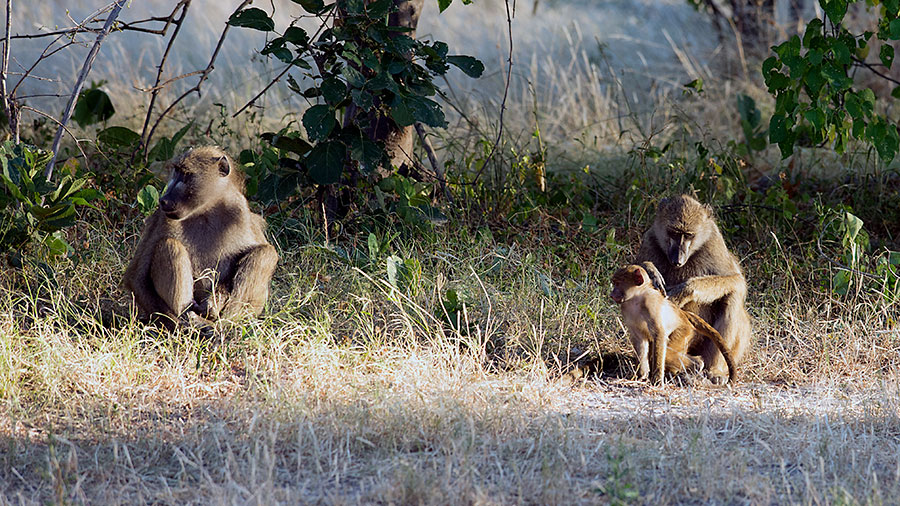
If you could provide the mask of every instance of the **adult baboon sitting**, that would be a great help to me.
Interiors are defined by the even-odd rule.
[[[686,195],[663,199],[660,203],[652,226],[644,235],[635,263],[643,265],[655,283],[666,292],[671,300],[684,309],[699,315],[720,333],[736,364],[740,363],[750,344],[751,330],[750,318],[745,308],[747,285],[738,260],[727,248],[715,220],[711,208]],[[715,383],[727,382],[728,368],[716,345],[707,338],[688,352],[692,355],[700,355],[705,363],[709,379]]]
[[[200,147],[188,151],[168,162],[169,180],[157,210],[145,221],[143,232],[133,257],[124,275],[124,286],[133,293],[135,301],[143,316],[163,315],[162,321],[169,327],[191,312],[210,320],[233,316],[243,311],[260,314],[268,297],[268,288],[278,260],[275,248],[267,242],[264,232],[265,222],[261,216],[251,212],[243,192],[243,175],[224,151],[216,147]]]

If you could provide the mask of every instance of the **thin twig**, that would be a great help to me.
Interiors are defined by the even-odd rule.
[[[851,267],[836,261],[824,253],[820,240],[818,237],[816,242],[819,255],[830,263],[841,269],[875,280],[882,280],[882,278],[876,275]]]
[[[287,73],[294,65],[290,64],[270,82],[258,93],[236,112],[232,115],[232,119],[236,117],[253,104]],[[324,18],[320,16],[319,18],[322,22],[317,30],[309,39],[312,41],[317,40],[320,34],[326,26],[329,15]],[[317,66],[320,64],[316,61]],[[315,59],[315,55],[313,55],[314,61]]]
[[[499,128],[497,138],[488,155],[485,159],[481,168],[473,179],[473,183],[477,182],[486,167],[492,158],[501,140],[504,127],[504,123],[503,119],[509,90],[511,81],[511,69],[513,65],[513,51],[512,20],[510,9],[509,0],[505,0],[507,19],[509,48],[507,74],[506,79],[504,92],[500,107],[499,122]]]
[[[215,61],[222,47],[227,34],[231,26],[226,22],[225,27],[207,66],[202,72],[197,84],[192,88],[184,92],[169,105],[161,114],[157,119],[147,135],[144,146],[149,146],[154,133],[162,121],[173,108],[185,98],[192,93],[196,92],[198,96],[201,95],[201,87],[203,83],[208,77],[214,68]],[[252,0],[244,0],[234,11],[235,14],[252,2]],[[149,154],[149,150],[145,150],[145,161]]]
[[[13,115],[12,106],[12,101],[7,95],[7,79],[10,50],[10,31],[12,4],[12,0],[6,0],[6,24],[3,43],[4,43],[2,58],[2,68],[0,68],[0,98],[2,98],[2,110],[7,116],[11,131],[15,132]],[[18,137],[15,142],[18,143]]]
[[[135,86],[135,89],[142,92],[148,92],[146,93],[162,90],[170,84],[179,80],[198,75],[202,74],[204,70],[198,70],[167,79],[167,80],[151,87],[143,88]]]
[[[53,55],[77,43],[72,41],[66,43],[52,50],[49,49],[60,39],[56,39],[47,46],[41,54],[25,72],[21,74],[9,74],[12,75],[22,75],[9,94],[12,97],[16,96],[18,89],[28,78],[40,81],[53,81],[58,82],[58,79],[32,76],[31,74],[40,63]]]
[[[236,112],[232,115],[232,119],[236,117],[253,104],[286,74],[290,71],[294,64],[288,64],[282,72],[281,72],[260,91],[243,106]]]
[[[98,35],[96,40],[85,60],[83,67],[79,75],[60,123],[60,127],[58,130],[52,145],[52,156],[45,171],[45,180],[50,180],[53,174],[53,170],[64,129],[71,116],[74,109],[75,103],[82,89],[85,79],[91,68],[93,62],[105,37],[109,32],[116,18],[127,0],[117,0],[114,4],[113,8],[102,30]]]
[[[424,128],[421,123],[417,122],[416,121],[415,126],[416,131],[425,150],[430,163],[436,175],[436,178],[448,202],[452,203],[453,199],[447,187],[444,167],[437,158],[433,147],[431,143],[428,139],[425,133]]]
[[[160,62],[154,86],[152,90],[151,96],[141,134],[142,146],[146,145],[145,138],[146,137],[154,105],[161,89],[160,83],[164,69],[165,63],[183,23],[190,6],[191,0],[181,0],[172,12],[173,16],[178,8],[181,7],[181,15],[177,21],[173,21],[171,17],[166,24],[165,30],[174,22],[175,26],[173,33],[167,45]]]
[[[164,36],[166,33],[171,20],[174,18],[174,12],[168,17],[159,17],[155,16],[146,19],[129,22],[117,22],[113,29],[120,31],[134,31],[138,32]],[[36,39],[55,36],[68,35],[82,33],[99,33],[102,29],[83,26],[88,23],[105,23],[107,19],[99,19],[96,18],[87,20],[80,25],[63,29],[47,32],[31,34],[19,34],[9,37],[12,39]],[[166,22],[165,28],[157,29],[152,29],[139,27],[138,25],[152,22]],[[180,6],[176,5],[175,10]]]
[[[896,85],[900,85],[900,80],[895,79],[875,69],[873,65],[862,60],[858,59],[854,57],[853,60],[857,65],[865,68],[871,72],[884,79]]]
[[[46,118],[57,124],[61,128],[72,138],[85,161],[86,166],[88,163],[88,159],[86,154],[82,148],[79,140],[71,131],[56,118],[49,114],[29,106],[25,106],[21,106],[21,110],[25,110],[30,111]]]

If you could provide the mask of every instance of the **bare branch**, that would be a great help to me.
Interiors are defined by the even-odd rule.
[[[900,80],[895,79],[877,70],[875,66],[863,60],[853,57],[853,60],[856,65],[865,68],[876,75],[896,85],[900,85]]]
[[[22,106],[20,110],[27,110],[37,114],[50,120],[55,123],[69,135],[75,143],[85,161],[86,166],[88,163],[88,159],[86,154],[81,147],[81,144],[77,137],[64,125],[58,120],[49,114],[29,106]]]
[[[292,64],[288,64],[282,71],[260,91],[243,106],[236,112],[232,116],[232,118],[236,117],[253,104],[286,74],[290,71],[293,66]]]
[[[192,88],[186,91],[170,104],[159,116],[150,130],[144,142],[145,147],[149,145],[155,131],[161,122],[172,109],[185,98],[192,93],[196,92],[199,96],[201,93],[201,86],[208,77],[214,68],[215,61],[223,45],[225,39],[230,27],[227,22],[215,49],[206,68],[202,71],[197,84]],[[252,2],[252,0],[243,0],[241,4],[235,9],[235,13],[239,11]],[[149,152],[145,150],[145,159]]]
[[[180,75],[169,79],[152,87],[143,88],[136,86],[134,88],[142,92],[157,92],[163,89],[173,82],[193,76],[202,74],[204,70],[195,71]]]
[[[74,109],[75,103],[82,89],[85,79],[91,68],[93,62],[105,37],[109,32],[114,22],[121,10],[127,0],[117,0],[114,4],[113,8],[102,30],[98,35],[96,40],[85,60],[83,67],[79,75],[61,120],[60,125],[52,145],[52,157],[47,166],[45,173],[45,179],[49,181],[51,179],[61,139],[66,125],[71,116]]]
[[[511,81],[511,69],[513,65],[513,46],[512,23],[512,16],[510,10],[510,4],[509,0],[505,0],[506,11],[507,15],[508,34],[509,46],[507,75],[504,92],[500,107],[499,120],[499,128],[496,140],[478,172],[473,179],[473,183],[478,180],[492,158],[501,140],[504,127],[504,123],[503,119]]]
[[[16,94],[19,87],[29,78],[39,80],[54,81],[50,78],[44,78],[32,76],[29,74],[36,68],[38,64],[56,53],[65,49],[76,43],[71,41],[64,44],[52,50],[49,49],[60,39],[58,37],[44,49],[41,54],[24,73],[20,74],[21,77],[10,93],[10,97],[14,97]]]
[[[2,112],[7,115],[11,131],[16,132],[18,129],[14,127],[14,121],[11,101],[7,94],[7,80],[10,49],[10,30],[12,6],[12,0],[6,0],[6,24],[3,43],[3,47],[2,62],[0,62],[0,101],[2,101]],[[15,142],[18,143],[18,137]]]
[[[165,64],[169,54],[179,33],[190,6],[191,0],[181,0],[176,7],[176,11],[181,6],[181,13],[179,19],[174,22],[175,28],[162,57],[159,65],[154,87],[153,86],[151,96],[141,134],[141,146],[146,145],[145,138],[146,138],[154,105],[161,89],[160,83],[164,69]],[[171,19],[166,25],[167,30],[172,22]]]
[[[271,81],[258,93],[236,112],[232,116],[232,118],[236,117],[253,104],[277,82],[291,69],[292,65],[289,65]],[[309,40],[317,40],[322,31],[326,28],[329,17],[333,16],[333,13],[323,18],[320,15],[319,18],[322,22],[316,32],[311,36]],[[319,66],[319,61],[314,62]],[[315,60],[315,55],[313,55],[313,59]]]
[[[164,36],[170,26],[176,12],[182,2],[179,2],[175,7],[170,15],[166,17],[162,17],[156,16],[145,19],[129,22],[125,22],[117,21],[113,29],[120,31],[132,31]],[[93,18],[72,27],[46,32],[31,34],[19,34],[9,37],[12,39],[34,39],[64,35],[72,35],[80,33],[99,33],[102,28],[95,28],[84,26],[85,24],[94,23],[105,23],[107,19]],[[139,25],[153,22],[162,22],[166,24],[162,29],[153,29],[140,27]]]

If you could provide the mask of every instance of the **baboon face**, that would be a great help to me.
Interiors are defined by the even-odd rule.
[[[694,238],[694,234],[686,231],[673,228],[669,228],[666,234],[666,242],[665,249],[668,260],[677,267],[683,266],[687,261],[693,248],[691,248]]]
[[[189,151],[169,163],[170,176],[167,186],[159,200],[159,207],[168,219],[182,220],[203,209],[220,197],[230,183],[228,177],[231,172],[230,163],[226,155],[206,151]]]
[[[665,253],[669,262],[676,267],[683,267],[691,256],[708,238],[710,233],[712,221],[712,213],[711,208],[698,202],[690,197],[684,195],[665,199],[660,202],[655,228],[655,234],[661,248]]]
[[[644,269],[637,265],[630,265],[621,268],[613,274],[612,279],[613,290],[610,294],[611,299],[615,302],[620,304],[626,299],[626,295],[629,289],[642,286],[649,278]]]

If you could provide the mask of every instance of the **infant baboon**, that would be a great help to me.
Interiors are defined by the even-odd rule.
[[[638,361],[639,374],[642,380],[649,376],[654,384],[662,384],[664,372],[675,374],[683,372],[698,373],[703,369],[704,363],[700,358],[689,354],[689,350],[702,341],[709,340],[721,351],[729,369],[729,379],[733,382],[736,376],[736,369],[730,352],[719,333],[697,315],[683,310],[665,298],[663,294],[654,287],[646,271],[640,265],[629,265],[618,270],[612,277],[613,290],[609,296],[620,305],[624,321],[629,330]],[[653,358],[651,363],[648,354]]]
[[[640,264],[646,269],[655,285],[667,291],[671,301],[690,312],[696,313],[720,333],[735,362],[739,364],[749,347],[751,327],[749,316],[745,308],[746,282],[737,258],[730,253],[714,220],[712,209],[688,196],[683,195],[664,199],[660,202],[653,225],[644,235],[635,263]],[[702,355],[710,380],[716,383],[725,383],[726,365],[718,348],[711,340],[706,339],[692,348],[689,353]]]
[[[163,315],[162,322],[171,328],[181,318],[191,313],[210,320],[233,316],[243,311],[259,315],[268,297],[268,288],[278,260],[276,249],[267,242],[264,232],[265,222],[261,216],[251,212],[243,192],[243,175],[221,149],[214,147],[199,147],[173,159],[166,165],[171,174],[166,189],[160,198],[158,209],[145,221],[143,233],[124,276],[124,286],[133,293],[135,301],[144,316]]]

